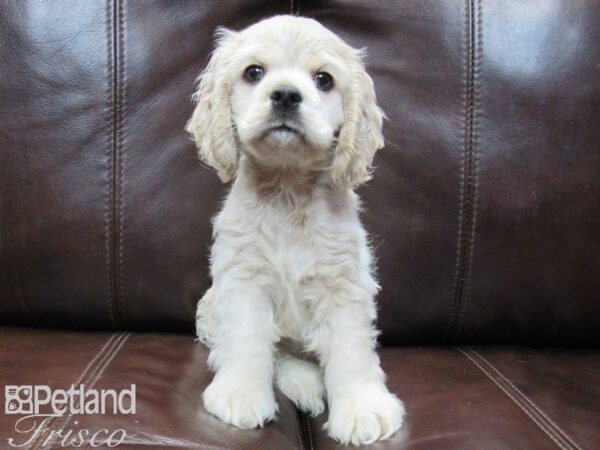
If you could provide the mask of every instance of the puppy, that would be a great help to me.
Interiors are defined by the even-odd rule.
[[[214,241],[211,254],[212,286],[197,305],[197,335],[210,348],[209,367],[217,373],[203,395],[205,409],[223,421],[244,428],[260,427],[275,417],[278,409],[273,390],[274,383],[296,406],[314,417],[325,410],[325,398],[330,411],[326,427],[330,436],[341,443],[364,444],[388,437],[402,426],[404,405],[388,391],[375,347],[378,333],[373,324],[376,317],[375,296],[379,290],[366,234],[359,220],[359,200],[353,189],[370,179],[370,167],[375,151],[383,146],[381,109],[377,106],[373,83],[362,64],[362,51],[354,49],[314,20],[290,16],[278,16],[262,21],[239,32],[221,29],[217,33],[217,46],[205,71],[201,74],[195,100],[197,105],[187,128],[197,144],[201,160],[213,167],[223,182],[234,180],[222,210],[214,220]],[[318,358],[319,366],[276,349],[282,338],[291,338]]]

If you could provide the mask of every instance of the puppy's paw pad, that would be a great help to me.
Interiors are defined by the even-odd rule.
[[[271,386],[266,387],[249,383],[230,383],[214,381],[204,390],[203,399],[206,410],[224,422],[242,428],[251,428],[262,427],[266,423],[274,419],[278,409]]]
[[[298,408],[314,417],[322,413],[325,408],[325,388],[323,378],[322,370],[316,365],[307,361],[293,358],[287,358],[279,363],[277,369],[277,384],[282,393],[295,404]]]
[[[396,396],[390,393],[384,388],[377,387],[373,389],[367,388],[352,394],[339,396],[333,400],[328,421],[325,426],[330,437],[343,444],[362,445],[385,439],[401,428],[405,414],[404,405]]]

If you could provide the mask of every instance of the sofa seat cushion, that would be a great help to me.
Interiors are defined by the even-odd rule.
[[[388,376],[388,385],[405,403],[407,414],[404,428],[389,440],[366,447],[379,450],[408,448],[413,449],[557,449],[597,448],[600,441],[600,350],[557,350],[511,347],[410,347],[406,348],[385,348],[380,350],[382,365]],[[309,449],[343,449],[328,439],[321,429],[325,419],[324,415],[310,422]]]
[[[405,427],[389,440],[371,445],[372,449],[440,449],[595,448],[600,439],[600,352],[596,350],[554,350],[508,347],[397,347],[380,349],[382,365],[388,376],[389,387],[406,403],[407,415]],[[53,389],[65,389],[82,383],[86,388],[122,390],[136,385],[136,414],[119,414],[68,415],[48,421],[47,429],[76,432],[85,428],[88,432],[125,430],[128,436],[118,449],[170,448],[267,449],[342,449],[322,431],[326,413],[314,419],[298,413],[290,403],[278,393],[279,419],[259,430],[242,430],[223,424],[202,410],[201,393],[213,376],[206,369],[207,350],[189,335],[137,333],[74,332],[23,328],[2,328],[0,332],[0,382],[4,385],[46,385]],[[3,413],[0,420],[0,438],[2,447],[12,437],[18,445],[31,438],[32,433],[17,433],[15,423],[22,415]],[[26,448],[61,448],[59,439],[44,446],[47,432]],[[107,434],[99,433],[99,442]]]
[[[298,414],[292,404],[282,396],[278,395],[279,419],[261,430],[242,430],[224,424],[204,411],[200,395],[213,377],[206,367],[207,349],[194,341],[192,335],[132,333],[72,332],[24,328],[2,328],[0,332],[0,382],[4,385],[47,385],[52,389],[66,389],[73,385],[83,384],[85,388],[122,390],[136,384],[136,414],[119,414],[67,415],[51,422],[48,428],[68,431],[86,429],[92,434],[102,429],[112,432],[123,428],[128,436],[117,449],[181,448],[228,449],[302,449]],[[13,438],[15,443],[22,444],[33,434],[15,432],[15,422],[24,415],[2,413],[0,421],[0,448],[5,448],[8,439]],[[62,448],[60,440],[44,446],[43,437],[25,448]],[[96,443],[104,443],[107,433],[99,433]],[[30,422],[22,425],[19,429],[30,429]]]

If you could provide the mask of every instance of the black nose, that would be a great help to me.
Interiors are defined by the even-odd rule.
[[[297,109],[302,100],[302,97],[298,89],[288,86],[281,86],[274,90],[271,95],[270,98],[272,102],[273,108],[281,112],[285,112],[285,113],[293,111]]]

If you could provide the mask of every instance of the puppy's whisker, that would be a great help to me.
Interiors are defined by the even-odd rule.
[[[385,143],[386,145],[394,148],[398,150],[402,149],[396,144],[386,139],[385,138]]]

